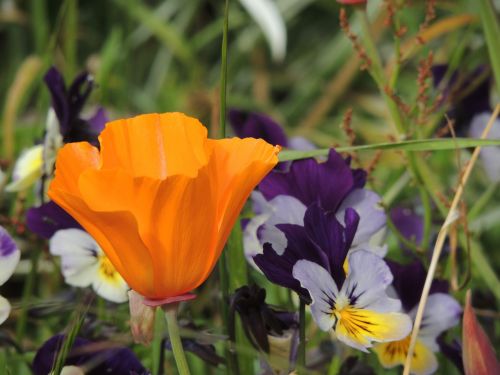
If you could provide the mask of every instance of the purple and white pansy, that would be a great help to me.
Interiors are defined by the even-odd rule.
[[[459,323],[462,311],[460,304],[451,296],[447,293],[448,289],[447,282],[440,280],[434,280],[424,311],[422,323],[415,349],[411,367],[413,375],[425,375],[434,373],[438,367],[438,362],[435,353],[440,349],[437,339],[443,332],[455,326]],[[420,296],[425,281],[426,271],[420,261],[415,261],[407,265],[401,265],[395,262],[389,261],[388,264],[394,276],[393,291],[402,301],[402,311],[408,314],[414,321],[416,314]],[[404,364],[407,355],[410,342],[410,335],[400,340],[376,345],[374,349],[378,356],[379,360],[384,367],[389,368]]]
[[[51,255],[61,256],[61,265],[62,273],[67,284],[77,287],[85,287],[92,286],[93,290],[100,296],[105,299],[117,303],[122,303],[128,300],[127,294],[129,287],[111,263],[95,240],[86,231],[75,228],[58,230],[51,238],[49,243]]]
[[[20,260],[20,251],[13,239],[1,225],[0,228],[0,286],[4,284],[13,274]],[[11,306],[7,299],[0,295],[0,325],[8,318],[11,310]]]
[[[380,204],[381,199],[375,192],[365,189],[366,174],[363,170],[350,168],[349,160],[345,160],[332,148],[325,162],[319,162],[314,159],[305,159],[292,162],[287,171],[273,170],[260,184],[257,191],[253,192],[251,197],[256,215],[245,225],[244,236],[244,248],[247,259],[253,264],[253,258],[258,254],[263,254],[264,244],[269,243],[278,254],[282,254],[287,244],[286,237],[277,225],[284,224],[304,225],[304,216],[309,205],[317,203],[326,211],[334,213],[340,223],[344,224],[345,213],[348,208],[352,208],[358,213],[360,220],[359,227],[351,244],[353,250],[361,248],[372,251],[380,256],[384,256],[386,252],[386,247],[376,243],[379,234],[385,230],[386,220],[385,212]]]

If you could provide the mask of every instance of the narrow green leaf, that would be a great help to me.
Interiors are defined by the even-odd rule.
[[[500,139],[484,139],[462,138],[457,138],[453,139],[449,138],[437,138],[433,139],[414,140],[388,143],[382,143],[367,145],[340,147],[336,148],[336,151],[341,152],[361,151],[372,150],[392,150],[415,151],[426,151],[451,150],[465,148],[470,148],[478,146],[500,146]],[[329,149],[316,149],[318,150],[307,151],[285,150],[279,153],[279,158],[280,162],[328,155]]]
[[[500,89],[500,38],[499,40],[500,32],[500,26],[498,21],[497,14],[490,0],[478,0],[478,6],[480,15],[485,37],[489,53],[497,88]]]

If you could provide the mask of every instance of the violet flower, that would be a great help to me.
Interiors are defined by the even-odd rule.
[[[445,331],[458,324],[462,310],[458,302],[447,293],[448,285],[445,281],[435,280],[432,285],[428,300],[425,308],[421,327],[415,348],[415,354],[411,365],[412,373],[417,375],[432,374],[437,370],[438,362],[434,353],[440,350],[436,339]],[[401,265],[395,262],[387,262],[394,276],[393,288],[396,294],[401,300],[403,311],[409,314],[410,318],[415,319],[419,301],[427,273],[420,261],[415,261],[407,265]],[[390,368],[404,364],[407,355],[410,342],[410,335],[400,340],[377,345],[374,349],[382,365],[386,368]]]
[[[77,337],[74,342],[72,347],[68,354],[64,365],[68,372],[72,369],[81,371],[80,374],[93,375],[111,374],[118,375],[147,375],[151,373],[145,369],[131,350],[123,347],[103,347],[102,343],[93,342],[83,338]],[[33,362],[33,371],[34,375],[45,375],[50,374],[59,351],[61,350],[64,340],[64,335],[59,334],[52,337],[45,342],[36,353]]]
[[[0,286],[4,284],[13,274],[20,260],[20,251],[13,239],[5,229],[0,225]],[[7,299],[6,299],[0,295],[0,325],[8,318],[11,310],[11,306]]]
[[[81,226],[65,211],[54,202],[52,200],[37,207],[33,207],[28,210],[26,214],[26,223],[29,230],[44,238],[49,239],[59,230],[74,228],[81,229]]]
[[[380,205],[381,198],[375,193],[363,188],[366,181],[366,173],[360,169],[350,169],[349,160],[345,160],[332,148],[325,162],[320,163],[313,159],[299,160],[292,162],[288,171],[282,171],[274,170],[263,180],[251,197],[256,215],[245,225],[244,236],[244,249],[248,260],[252,265],[254,256],[263,252],[264,244],[269,242],[278,254],[283,254],[287,241],[285,234],[278,228],[278,224],[285,224],[304,225],[304,215],[307,208],[312,204],[318,204],[323,210],[333,213],[341,224],[345,224],[344,217],[347,208],[352,208],[359,214],[360,224],[351,245],[352,249],[359,248],[372,251],[381,256],[385,255],[386,249],[373,242],[377,234],[383,232],[386,222],[385,212]]]

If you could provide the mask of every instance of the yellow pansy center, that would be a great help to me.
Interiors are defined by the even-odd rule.
[[[118,282],[122,279],[121,278],[120,274],[117,272],[115,268],[106,255],[101,255],[98,257],[99,267],[99,275],[103,278],[107,280],[109,282]]]

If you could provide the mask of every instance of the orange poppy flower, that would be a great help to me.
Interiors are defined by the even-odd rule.
[[[86,142],[66,144],[57,155],[55,178],[49,187],[49,196],[70,214],[95,238],[117,270],[132,289],[149,299],[166,299],[182,295],[196,288],[208,277],[215,265],[232,228],[250,192],[278,162],[279,146],[272,146],[261,139],[237,138],[217,140],[207,139],[207,130],[199,121],[180,113],[142,115],[134,118],[109,122],[100,136],[101,151]]]

